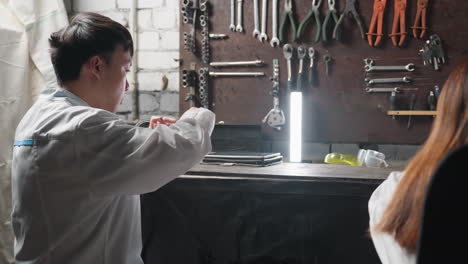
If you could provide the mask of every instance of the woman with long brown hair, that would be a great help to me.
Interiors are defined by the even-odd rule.
[[[415,253],[420,230],[423,207],[427,186],[436,167],[446,154],[457,147],[468,143],[468,59],[451,73],[442,90],[437,106],[437,116],[434,121],[432,129],[428,139],[403,172],[392,172],[389,176],[374,192],[369,202],[370,226],[371,237],[378,254],[383,264],[393,263],[397,264],[416,263]]]

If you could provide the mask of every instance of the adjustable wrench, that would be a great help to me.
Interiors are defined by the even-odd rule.
[[[273,48],[279,46],[280,44],[280,42],[277,35],[278,33],[278,0],[273,0],[272,13],[272,21],[273,19],[272,26],[272,37],[270,43],[270,44]]]
[[[299,70],[297,78],[297,89],[298,91],[302,91],[303,73],[303,65],[304,59],[307,53],[307,51],[305,47],[301,45],[300,47],[299,45],[297,52],[298,52],[299,66]]]
[[[259,27],[259,9],[258,11],[259,7],[258,1],[260,0],[253,0],[254,8],[254,27],[255,27],[253,32],[253,36],[254,38],[258,38],[260,34]]]
[[[235,32],[236,30],[235,19],[235,1],[237,0],[231,0],[231,23],[229,27],[230,31],[231,31]]]
[[[288,77],[287,82],[287,86],[288,90],[293,90],[294,87],[293,82],[292,75],[291,60],[293,56],[293,49],[292,45],[288,44],[287,44],[283,46],[283,53],[285,58],[287,62]]]
[[[390,83],[411,83],[412,81],[413,80],[409,77],[405,77],[407,76],[400,78],[390,78],[374,79],[366,78],[365,81],[368,85],[371,84]]]
[[[259,37],[259,40],[262,42],[267,40],[268,38],[267,34],[266,33],[267,12],[267,0],[262,0],[262,18],[261,33]]]
[[[238,6],[237,13],[237,22],[236,31],[240,33],[244,32],[243,31],[243,27],[242,25],[243,13],[242,15],[243,9],[243,0],[237,0],[237,8]]]

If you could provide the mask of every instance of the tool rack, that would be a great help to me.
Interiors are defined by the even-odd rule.
[[[333,40],[326,43],[314,41],[316,30],[315,24],[310,24],[306,27],[302,39],[296,42],[289,42],[293,38],[288,34],[287,41],[297,49],[300,44],[316,49],[316,60],[318,85],[314,86],[308,84],[304,86],[303,119],[303,140],[310,142],[326,142],[330,143],[347,142],[364,142],[384,144],[421,144],[427,136],[436,111],[420,111],[427,109],[426,96],[438,84],[443,90],[443,84],[451,70],[461,61],[468,51],[467,43],[468,31],[453,25],[465,25],[468,11],[468,0],[446,0],[430,1],[426,39],[434,32],[440,36],[446,51],[446,64],[441,65],[441,70],[436,72],[432,66],[423,66],[421,57],[418,53],[425,41],[413,38],[410,27],[413,23],[416,12],[416,1],[409,0],[406,15],[408,36],[404,47],[394,47],[389,36],[392,28],[393,12],[393,0],[388,0],[384,20],[384,36],[379,47],[369,47],[367,40],[362,39],[357,25],[350,19],[344,19],[340,41]],[[226,77],[209,78],[210,107],[216,113],[218,121],[223,121],[228,124],[262,124],[262,119],[271,108],[271,89],[272,63],[273,59],[280,59],[280,101],[289,122],[289,109],[286,85],[287,73],[282,47],[272,48],[268,43],[271,37],[271,1],[269,1],[268,24],[268,42],[262,43],[251,36],[254,26],[253,1],[245,0],[243,10],[244,34],[229,31],[230,1],[209,0],[209,33],[228,34],[228,39],[210,40],[210,51],[211,61],[237,61],[260,60],[265,61],[267,65],[262,68],[253,67],[229,68],[225,71],[263,71],[267,76],[254,78]],[[414,63],[417,70],[408,74],[415,82],[401,87],[418,87],[418,91],[408,91],[400,94],[408,99],[395,111],[389,112],[389,94],[367,94],[364,90],[366,86],[364,79],[365,75],[363,59],[371,57],[383,65],[398,65]],[[196,63],[196,69],[209,66],[202,62],[200,48],[193,54],[185,50],[183,40],[180,44],[180,70],[189,69],[191,63]],[[373,9],[373,1],[357,0],[357,8],[367,33]],[[293,7],[296,24],[300,23],[311,7],[311,0],[294,0]],[[264,124],[264,133],[267,138],[274,140],[288,140],[288,129],[277,131]],[[329,54],[333,59],[330,75],[326,76],[323,56]],[[189,108],[189,103],[184,101],[185,90],[180,88],[180,113]],[[406,111],[409,107],[409,98],[412,93],[417,93],[416,111]],[[378,73],[378,77],[400,77],[402,72]],[[336,7],[340,16],[345,4],[345,0],[336,0]],[[182,41],[184,32],[190,31],[188,24],[180,23],[180,36]],[[326,0],[324,0],[320,8],[322,21],[328,8]],[[278,14],[281,21],[284,0],[278,0]],[[410,130],[406,126],[408,119],[407,115],[415,115]],[[293,60],[293,74],[297,75],[297,54]],[[197,28],[197,45],[201,48],[200,27]]]

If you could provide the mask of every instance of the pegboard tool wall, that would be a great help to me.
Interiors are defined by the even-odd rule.
[[[367,94],[364,90],[366,86],[365,81],[364,58],[374,58],[377,65],[404,65],[412,62],[417,66],[413,73],[403,72],[372,73],[367,75],[376,78],[409,76],[414,79],[413,84],[383,85],[374,85],[374,87],[418,87],[418,91],[404,91],[399,94],[399,105],[401,110],[408,109],[410,94],[417,93],[417,100],[415,110],[427,110],[427,96],[436,84],[441,87],[450,72],[468,54],[468,31],[465,27],[468,23],[468,0],[445,0],[429,1],[427,18],[429,29],[424,40],[413,38],[411,29],[416,13],[416,0],[409,0],[406,14],[407,36],[406,46],[401,48],[393,46],[388,35],[391,31],[394,13],[393,0],[387,0],[384,21],[384,36],[380,48],[370,47],[366,41],[361,38],[357,25],[351,17],[345,17],[342,29],[341,41],[332,40],[327,43],[313,41],[317,30],[314,20],[307,26],[300,41],[292,43],[292,37],[289,31],[286,43],[291,43],[295,48],[293,63],[293,78],[296,78],[298,70],[297,48],[300,44],[316,49],[316,65],[318,85],[314,87],[305,81],[303,104],[303,140],[309,142],[364,142],[386,144],[420,144],[427,138],[433,118],[429,116],[413,116],[411,128],[407,130],[408,116],[397,116],[395,120],[385,112],[389,109],[389,93]],[[268,14],[267,25],[269,41],[263,43],[253,38],[254,20],[252,0],[245,0],[243,5],[243,19],[244,33],[238,33],[229,31],[231,9],[229,0],[209,0],[210,18],[210,33],[221,33],[229,35],[227,40],[210,40],[211,52],[211,61],[247,61],[259,59],[268,63],[263,67],[242,67],[216,68],[210,67],[210,71],[261,71],[266,73],[266,77],[210,77],[210,93],[213,111],[217,114],[217,120],[230,124],[261,124],[263,118],[272,107],[273,100],[271,94],[272,59],[280,59],[281,108],[286,112],[287,124],[290,119],[287,91],[287,67],[283,54],[282,45],[273,49],[270,45],[272,19],[271,15],[272,1],[268,1]],[[442,40],[445,51],[446,63],[441,66],[441,70],[436,72],[432,66],[423,66],[421,57],[417,52],[424,46],[424,41],[433,33],[438,34]],[[180,22],[180,46],[181,70],[190,68],[190,63],[196,62],[197,69],[208,66],[202,63],[200,52],[201,28],[197,24],[197,52],[195,56],[184,49],[183,33],[190,31],[190,25]],[[357,10],[364,24],[364,31],[367,32],[372,15],[374,0],[357,0]],[[294,18],[297,26],[304,19],[312,5],[310,0],[293,0]],[[263,123],[264,135],[273,140],[288,140],[288,126],[278,132]],[[187,89],[180,87],[180,112],[187,110],[190,105],[184,101]],[[329,77],[325,73],[325,65],[323,57],[326,53],[333,57]],[[278,0],[278,19],[280,24],[282,18],[285,0]],[[327,0],[323,0],[320,9],[321,19],[323,22],[328,6]],[[339,16],[345,7],[345,0],[335,0]],[[303,70],[307,71],[309,60],[305,59]],[[261,21],[261,0],[259,0],[259,16]]]

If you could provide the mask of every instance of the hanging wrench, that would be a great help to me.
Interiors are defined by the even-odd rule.
[[[381,71],[406,71],[411,72],[415,70],[415,65],[412,63],[408,63],[410,64],[398,66],[379,66],[367,65],[365,66],[365,70],[366,72]]]
[[[298,52],[299,66],[299,70],[297,78],[297,89],[298,91],[302,91],[303,77],[303,66],[304,58],[306,57],[307,53],[307,51],[305,47],[301,45],[300,47],[299,45],[297,52]]]
[[[280,44],[280,42],[277,35],[278,29],[278,9],[277,4],[278,6],[278,0],[273,0],[272,13],[272,21],[273,19],[272,26],[272,38],[270,42],[270,44],[273,48],[279,46]]]
[[[266,33],[267,12],[267,0],[262,0],[262,18],[261,33],[259,37],[259,40],[262,42],[267,40],[268,38],[267,34]]]
[[[258,11],[259,7],[258,1],[260,0],[253,0],[254,8],[254,27],[255,27],[253,32],[253,36],[254,38],[258,38],[260,34],[259,27],[259,9]]]
[[[231,0],[231,23],[229,27],[230,31],[231,31],[235,32],[236,30],[235,19],[235,0]]]
[[[242,21],[243,17],[243,0],[237,0],[237,6],[238,8],[237,13],[237,24],[236,31],[240,33],[244,32],[243,31]]]
[[[313,76],[314,78],[314,67],[315,53],[315,49],[313,47],[309,47],[308,51],[309,61],[310,59],[309,72],[309,83],[312,84],[314,83]]]
[[[411,72],[415,70],[415,65],[412,63],[406,64],[408,65],[394,66],[375,66],[374,64],[374,60],[369,58],[365,58],[367,59],[364,59],[365,65],[365,70],[366,72],[379,71],[407,71]]]
[[[283,50],[284,56],[287,62],[288,77],[287,82],[287,86],[288,90],[293,90],[294,86],[293,84],[292,73],[291,60],[293,56],[293,49],[292,45],[288,44],[287,44],[283,46]]]
[[[366,78],[365,81],[368,85],[371,84],[390,83],[411,83],[412,81],[413,80],[409,77],[405,77],[407,76],[400,78],[390,78],[374,79]]]

